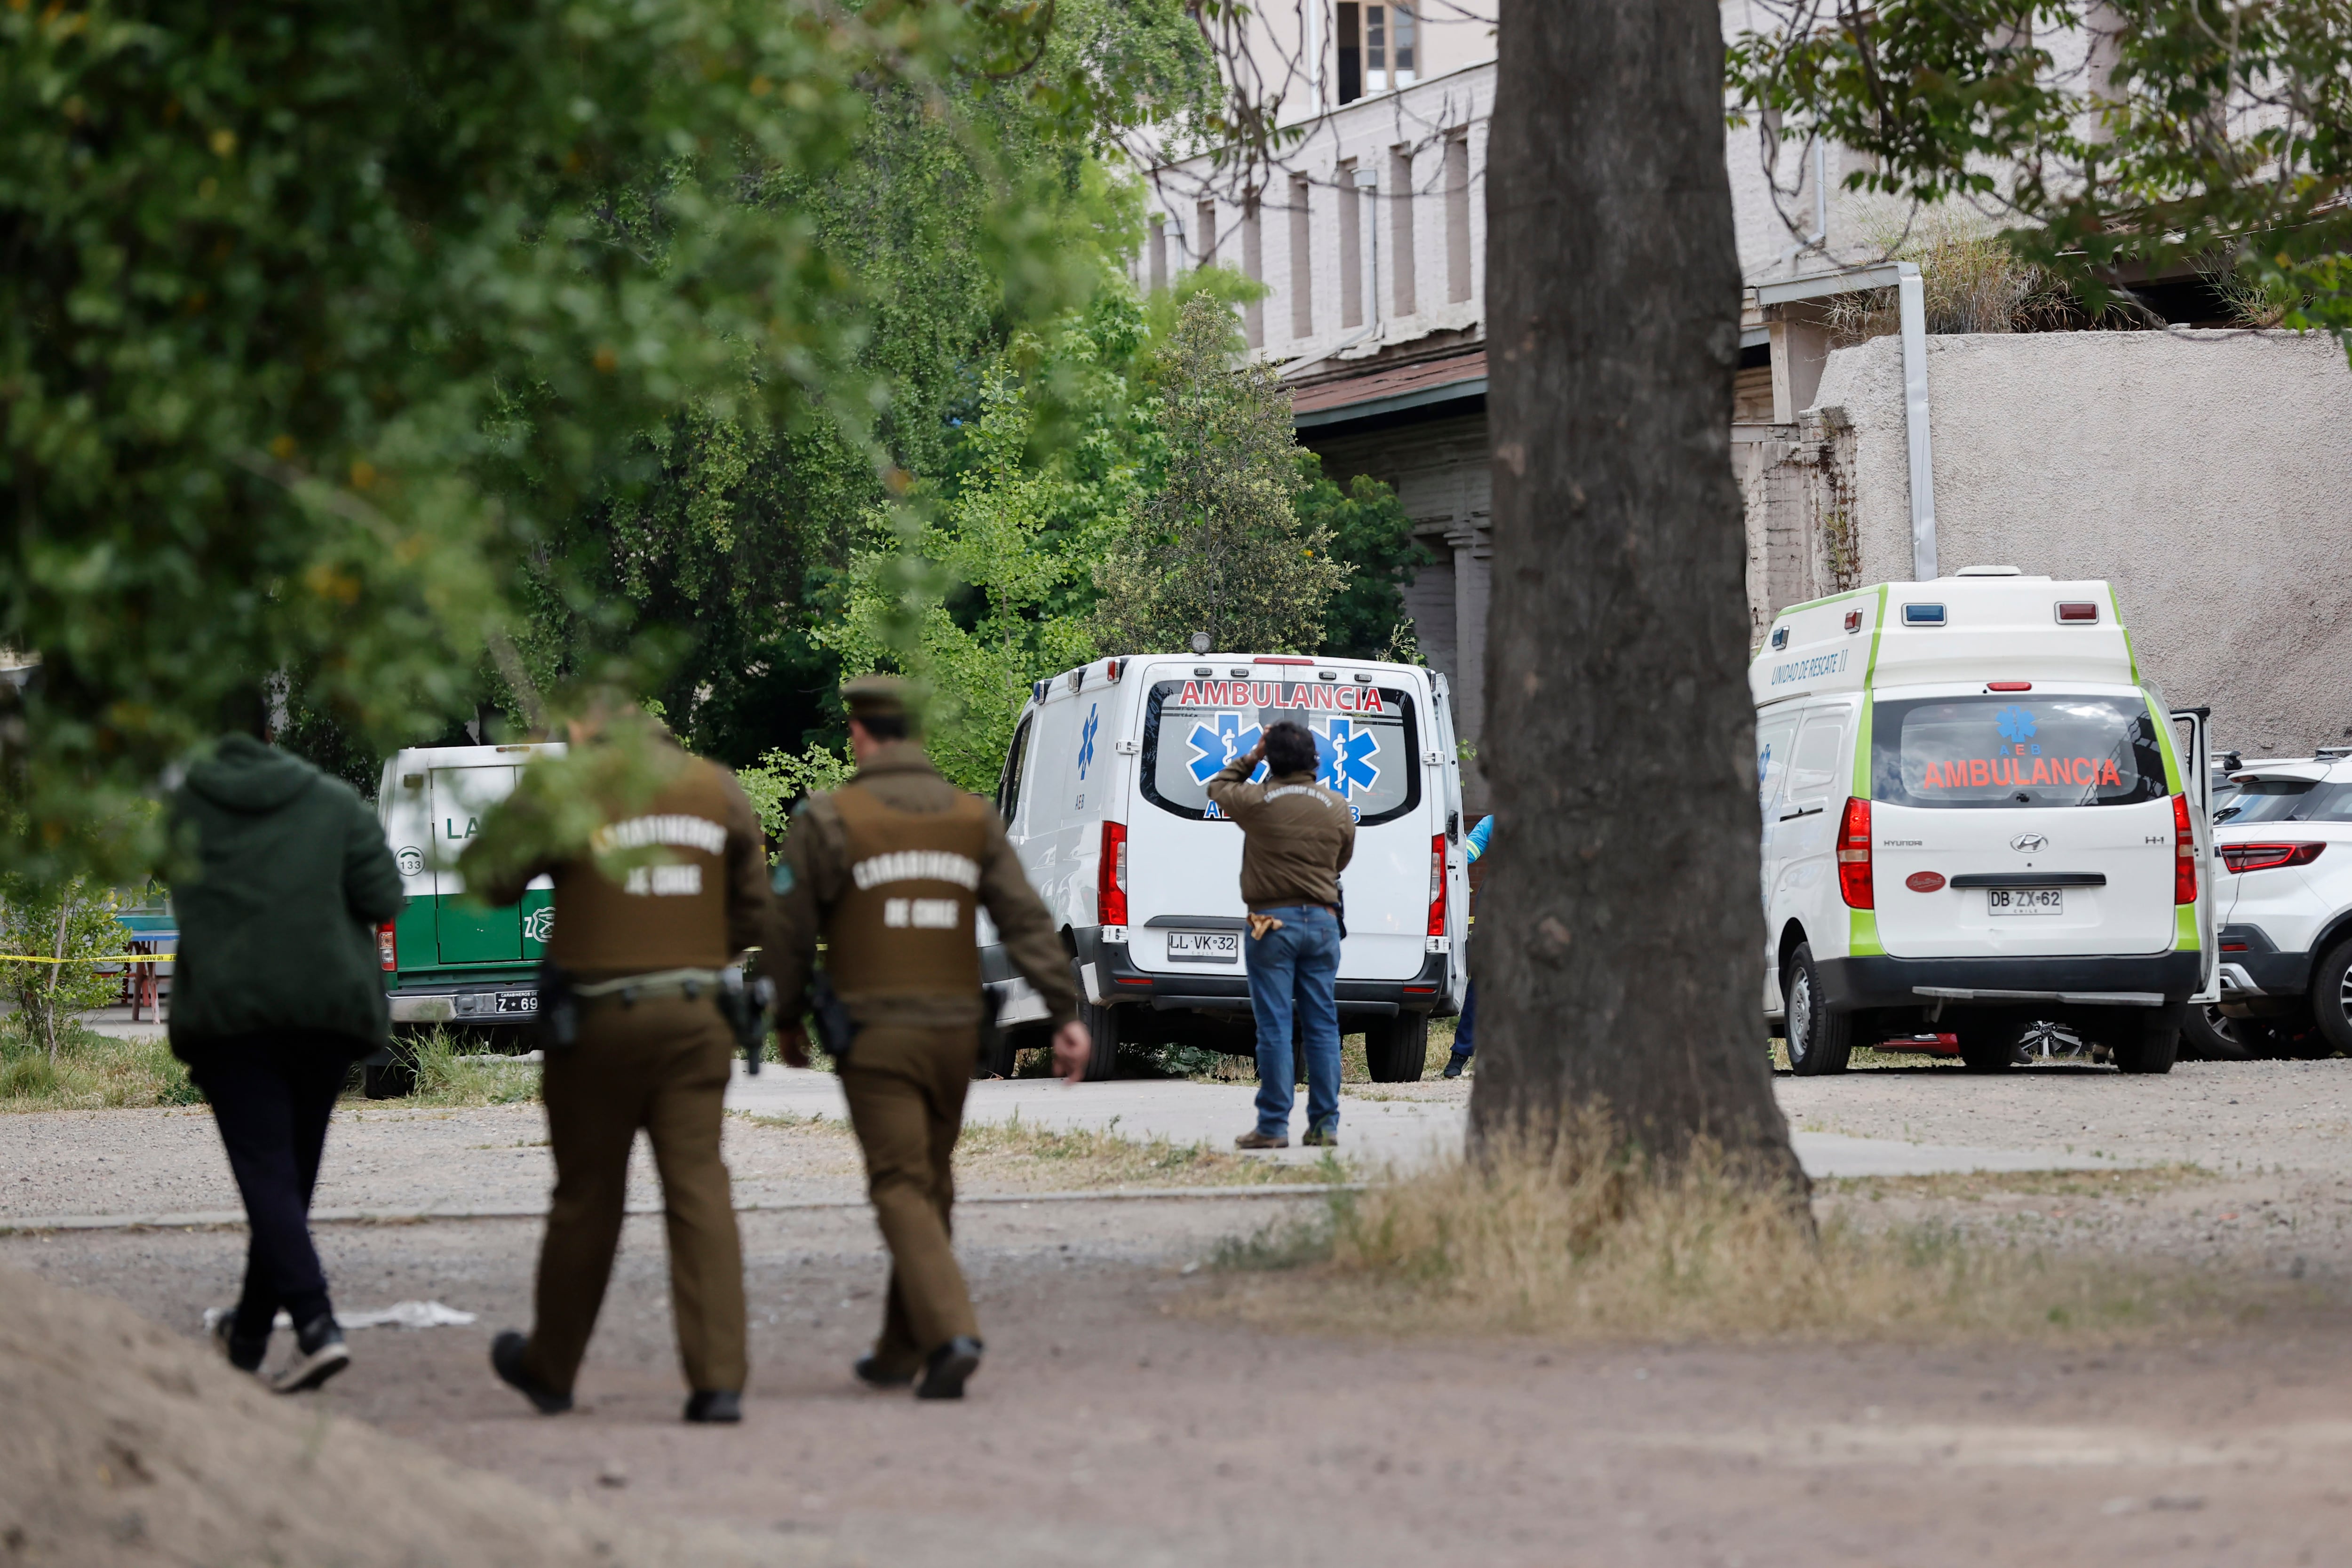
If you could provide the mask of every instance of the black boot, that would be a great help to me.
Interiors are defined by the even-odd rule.
[[[962,1399],[965,1382],[980,1364],[984,1346],[977,1338],[960,1334],[928,1355],[923,1377],[915,1393],[918,1399]]]
[[[272,1382],[274,1390],[284,1394],[317,1389],[346,1367],[351,1360],[341,1329],[330,1313],[321,1313],[307,1324],[297,1326],[297,1356]]]
[[[887,1368],[877,1355],[869,1354],[858,1359],[853,1365],[853,1373],[866,1386],[880,1390],[904,1389],[914,1382],[913,1372],[895,1372]]]
[[[572,1394],[551,1391],[530,1376],[523,1364],[529,1341],[523,1333],[509,1329],[495,1336],[490,1352],[490,1363],[499,1378],[526,1395],[541,1414],[549,1415],[568,1412],[573,1405]]]
[[[691,1394],[685,1406],[683,1418],[688,1423],[704,1424],[735,1424],[741,1420],[740,1397],[739,1392],[729,1390],[698,1390]]]

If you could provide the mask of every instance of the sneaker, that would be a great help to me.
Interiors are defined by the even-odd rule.
[[[924,1374],[914,1394],[918,1399],[961,1400],[966,1380],[979,1366],[984,1347],[981,1340],[960,1334],[933,1351],[927,1358]]]
[[[529,1342],[525,1334],[509,1329],[495,1336],[490,1352],[490,1363],[499,1378],[524,1394],[541,1414],[551,1415],[571,1410],[573,1403],[572,1394],[551,1391],[532,1378],[523,1365]]]
[[[210,1331],[217,1348],[231,1365],[241,1371],[257,1375],[267,1352],[269,1337],[266,1332],[257,1339],[248,1340],[235,1333],[236,1309],[231,1308],[222,1311],[213,1323]]]
[[[689,1424],[737,1424],[742,1419],[740,1393],[728,1390],[698,1390],[691,1394],[684,1408],[683,1418]]]
[[[1467,1056],[1456,1054],[1449,1056],[1449,1059],[1441,1075],[1445,1079],[1457,1079],[1462,1076],[1470,1059]]]
[[[882,1362],[877,1355],[870,1354],[858,1359],[853,1365],[853,1373],[865,1385],[879,1390],[893,1390],[906,1388],[914,1382],[914,1372],[894,1370]]]
[[[1304,1147],[1337,1147],[1339,1141],[1336,1122],[1309,1130],[1301,1140]]]
[[[1290,1145],[1286,1133],[1270,1135],[1253,1130],[1236,1137],[1234,1142],[1236,1148],[1245,1150],[1286,1149]]]
[[[273,1391],[286,1394],[315,1390],[348,1366],[351,1358],[341,1330],[330,1312],[297,1329],[297,1353],[293,1361],[271,1380]]]

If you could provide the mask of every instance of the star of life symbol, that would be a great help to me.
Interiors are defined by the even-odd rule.
[[[1242,715],[1234,711],[1215,714],[1213,721],[1197,723],[1187,739],[1195,754],[1188,768],[1196,782],[1203,783],[1256,746],[1263,733],[1260,726],[1254,724],[1244,730]],[[1252,774],[1252,782],[1261,782],[1266,775],[1266,766],[1262,761]]]
[[[1375,786],[1381,772],[1373,758],[1378,752],[1378,738],[1369,731],[1358,731],[1350,719],[1336,718],[1328,721],[1327,733],[1316,735],[1319,763],[1318,780],[1346,800],[1355,792],[1368,793]]]
[[[1095,752],[1094,742],[1099,721],[1098,703],[1091,707],[1082,730],[1081,745],[1077,759],[1077,771],[1079,781],[1084,781]]]
[[[2014,742],[2022,742],[2037,733],[2037,725],[2032,713],[2020,706],[2011,705],[2001,710],[1997,715],[1997,731],[2005,740]]]

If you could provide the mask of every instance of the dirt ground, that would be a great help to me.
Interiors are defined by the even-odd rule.
[[[815,1564],[1528,1564],[2330,1563],[2352,1559],[2351,1141],[2342,1137],[2352,1062],[2184,1070],[2155,1089],[2097,1073],[1979,1081],[1933,1071],[1780,1083],[1794,1124],[1966,1145],[2043,1147],[2066,1123],[2159,1155],[2177,1116],[2238,1157],[2195,1171],[1853,1182],[1825,1189],[1824,1205],[1947,1222],[2053,1247],[2095,1247],[2182,1262],[2274,1303],[2263,1317],[2180,1339],[1946,1345],[1568,1346],[1521,1340],[1337,1337],[1244,1326],[1220,1300],[1247,1284],[1199,1265],[1220,1238],[1246,1233],[1295,1199],[1043,1203],[969,1208],[958,1230],[992,1349],[965,1405],[929,1405],[859,1390],[845,1370],[873,1331],[885,1266],[871,1225],[856,1210],[747,1214],[743,1221],[754,1318],[747,1425],[732,1433],[683,1427],[657,1220],[633,1220],[573,1415],[543,1420],[488,1377],[488,1332],[526,1319],[537,1225],[509,1220],[322,1228],[321,1247],[347,1307],[434,1298],[482,1315],[472,1328],[356,1332],[354,1369],[312,1403],[556,1500],[574,1496],[643,1525],[716,1524]],[[0,1237],[0,1263],[118,1300],[181,1335],[234,1289],[243,1237],[229,1229]],[[2292,1310],[2262,1287],[2287,1277],[2304,1282]],[[488,1145],[505,1124],[477,1123],[461,1137]],[[69,1170],[39,1176],[72,1197]]]

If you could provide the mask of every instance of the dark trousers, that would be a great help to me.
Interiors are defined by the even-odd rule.
[[[854,1129],[867,1165],[871,1202],[893,1260],[883,1328],[873,1352],[884,1372],[911,1373],[928,1353],[958,1335],[978,1336],[977,1320],[951,1245],[952,1159],[978,1046],[974,1025],[945,1028],[876,1025],[862,1028],[839,1071]]]
[[[331,1311],[325,1276],[309,1231],[308,1217],[332,1108],[359,1047],[339,1037],[264,1036],[213,1042],[191,1066],[191,1077],[210,1102],[249,1221],[247,1268],[236,1317],[236,1335],[247,1340],[266,1336],[281,1307],[299,1328]]]
[[[1451,1055],[1469,1058],[1475,1052],[1475,986],[1474,982],[1466,987],[1464,1004],[1457,1024]]]
[[[676,1327],[687,1381],[695,1390],[741,1391],[747,1375],[746,1310],[740,1237],[720,1146],[724,1097],[731,1068],[734,1037],[710,1000],[669,996],[627,1004],[603,999],[583,1005],[577,1043],[547,1050],[541,1083],[557,1177],[541,1256],[526,1368],[535,1380],[553,1391],[571,1392],[604,1297],[624,1221],[627,1169],[636,1132],[647,1131],[662,1189]]]

